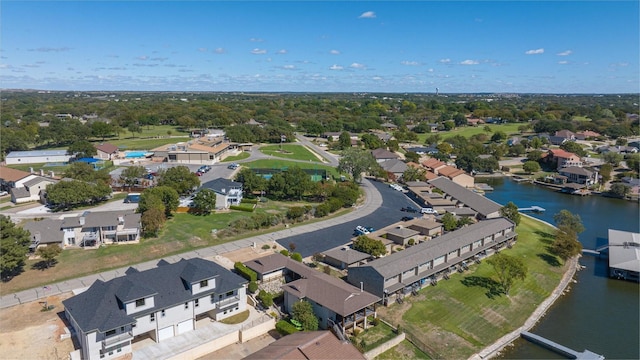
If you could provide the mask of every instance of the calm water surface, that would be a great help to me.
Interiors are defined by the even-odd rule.
[[[578,272],[576,277],[577,283],[570,285],[570,292],[558,299],[547,313],[531,331],[580,352],[587,349],[598,354],[604,355],[606,359],[640,359],[640,301],[639,284],[609,279],[607,275],[607,257],[600,258],[590,255],[584,255],[579,262],[587,268]],[[546,209],[545,213],[530,215],[553,224],[553,215],[565,208],[574,214],[579,214],[586,229],[579,237],[585,249],[593,249],[607,242],[609,228],[627,231],[640,232],[640,216],[638,203],[596,196],[587,196],[583,197],[559,193],[537,185],[517,183],[507,178],[501,178],[490,181],[495,190],[485,193],[487,197],[501,204],[505,204],[512,200],[518,207],[540,206]],[[502,353],[502,358],[523,359],[559,359],[563,357],[520,339]]]

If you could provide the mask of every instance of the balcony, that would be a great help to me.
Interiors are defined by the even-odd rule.
[[[232,296],[234,297],[229,297],[224,299],[217,302],[217,307],[220,308],[239,301],[241,297],[237,296]]]
[[[133,334],[131,331],[127,332],[112,336],[105,338],[102,343],[104,349],[123,342],[129,341],[133,338]]]

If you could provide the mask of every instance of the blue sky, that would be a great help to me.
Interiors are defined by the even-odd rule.
[[[494,92],[513,93],[640,93],[639,58],[639,1],[441,1],[255,1],[159,1],[21,1],[3,0],[1,4],[0,88],[25,88],[51,90],[238,91],[348,92],[435,92],[436,87],[443,93]]]

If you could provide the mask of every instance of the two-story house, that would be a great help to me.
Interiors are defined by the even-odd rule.
[[[11,189],[11,201],[15,203],[22,203],[32,201],[37,201],[41,199],[41,193],[46,190],[46,188],[48,185],[57,183],[57,180],[52,179],[39,176],[36,176],[23,183],[21,187],[16,187]]]
[[[231,180],[223,178],[217,178],[202,185],[202,188],[206,188],[212,190],[216,193],[216,208],[221,209],[229,208],[229,206],[241,204],[240,203],[243,197],[243,184],[239,182],[235,182]]]
[[[217,264],[203,259],[196,258],[187,260],[183,259],[173,264],[161,260],[156,268],[140,271],[132,267],[127,270],[124,276],[107,281],[96,280],[87,290],[73,297],[63,301],[66,316],[71,326],[80,349],[82,359],[113,359],[133,352],[132,344],[139,340],[150,338],[157,342],[161,342],[184,333],[194,330],[196,321],[207,317],[218,321],[246,310],[246,280]]]
[[[65,218],[62,224],[63,238],[62,242],[63,246],[80,246],[87,247],[98,246],[103,244],[126,243],[136,243],[140,241],[141,225],[141,214],[136,213],[132,210],[124,211],[92,212],[84,212],[80,217],[69,217]]]
[[[550,149],[547,153],[543,155],[545,161],[556,163],[557,169],[561,169],[567,167],[575,166],[576,167],[583,167],[583,162],[579,155],[560,149]]]

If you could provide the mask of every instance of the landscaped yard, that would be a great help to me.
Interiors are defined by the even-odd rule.
[[[438,134],[443,140],[457,135],[460,135],[467,138],[477,134],[486,133],[490,137],[494,133],[498,131],[504,132],[507,136],[520,134],[517,127],[522,126],[522,123],[509,123],[505,124],[490,124],[486,125],[482,124],[478,126],[467,126],[455,128],[454,130],[448,131],[442,131],[434,133],[418,134],[419,143],[424,143],[426,138],[433,135]],[[492,132],[485,132],[485,126],[488,126]]]
[[[448,280],[439,281],[437,286],[429,286],[421,290],[418,297],[407,297],[403,304],[394,304],[387,308],[378,308],[379,316],[392,324],[400,324],[401,328],[432,348],[434,353],[428,354],[435,358],[467,358],[494,342],[500,337],[521,326],[539,304],[550,295],[567,269],[556,257],[548,253],[547,247],[552,240],[553,228],[524,216],[517,230],[519,237],[513,248],[503,250],[505,254],[523,258],[528,265],[528,274],[525,281],[516,283],[508,297],[498,292],[493,268],[485,261],[478,265],[471,266],[470,270],[462,274],[456,273]]]
[[[243,150],[243,152],[237,155],[233,156],[229,156],[220,161],[222,162],[233,162],[246,159],[250,157],[252,155],[248,152],[244,152]]]
[[[282,145],[268,145],[260,147],[260,151],[267,155],[289,159],[298,160],[317,162],[321,161],[318,157],[304,146],[300,145],[288,144],[284,144]]]
[[[311,163],[299,162],[276,159],[262,159],[242,164],[246,166],[253,169],[259,168],[268,169],[282,169],[290,167],[297,166],[303,169],[320,169],[327,170],[327,174],[334,177],[334,178],[338,178],[340,174],[338,172],[334,167],[322,165],[315,163]]]

